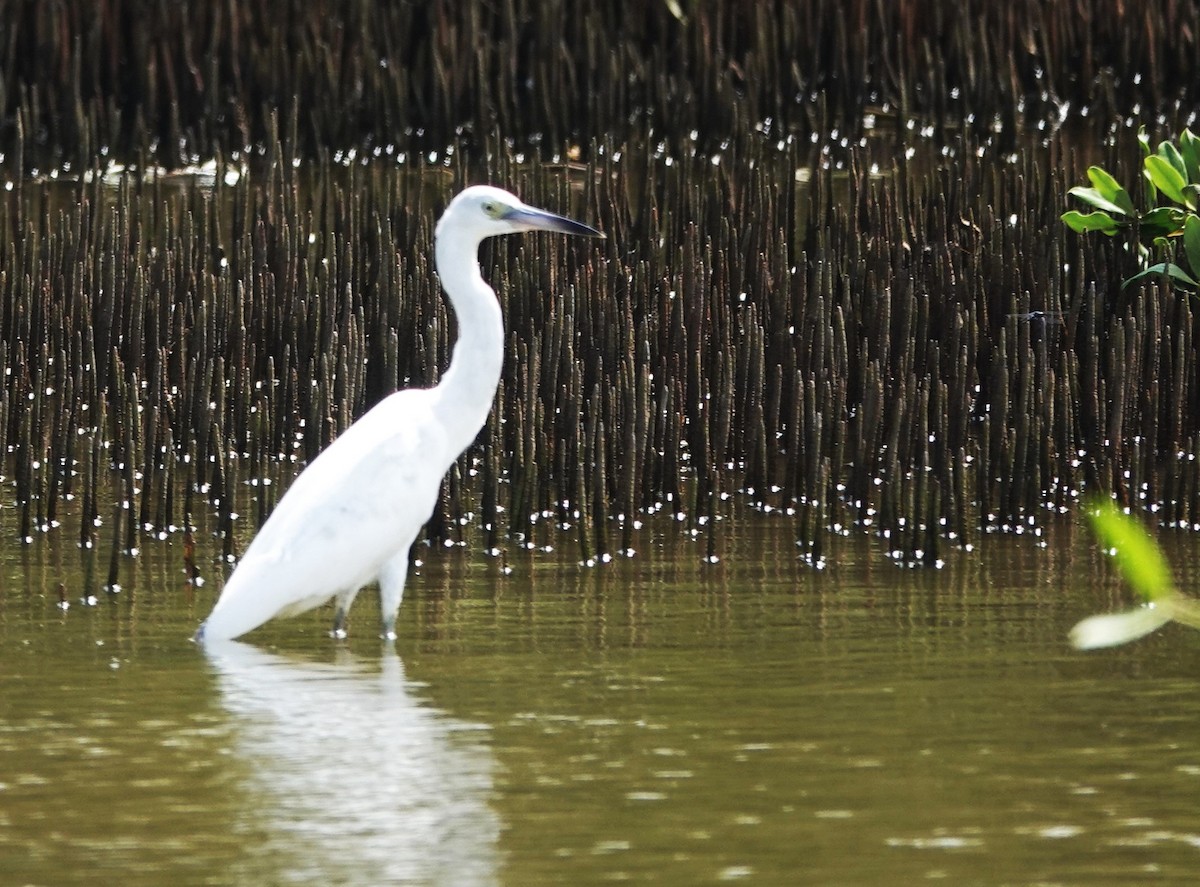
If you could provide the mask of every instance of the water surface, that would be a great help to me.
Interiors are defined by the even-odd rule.
[[[187,639],[217,594],[220,570],[198,591],[183,584],[179,545],[151,543],[128,565],[123,591],[88,606],[78,599],[80,558],[70,542],[48,534],[22,546],[7,535],[0,552],[0,867],[15,884],[534,884],[634,882],[1061,884],[1189,883],[1200,862],[1199,635],[1173,625],[1130,648],[1084,656],[1068,649],[1064,635],[1077,618],[1130,601],[1086,535],[1063,526],[1049,541],[993,536],[974,554],[953,553],[943,571],[899,569],[869,540],[844,541],[821,572],[800,562],[786,521],[746,516],[724,533],[720,564],[703,563],[704,548],[670,527],[647,534],[638,555],[589,570],[568,554],[510,551],[502,561],[462,549],[427,551],[410,584],[395,651],[376,640],[377,598],[361,595],[346,645],[325,637],[329,613],[278,623],[206,654]],[[1165,537],[1184,576],[1194,563],[1188,537]]]

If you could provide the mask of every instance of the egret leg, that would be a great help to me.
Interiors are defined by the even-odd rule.
[[[386,640],[396,640],[395,624],[402,600],[408,567],[408,549],[405,548],[386,562],[379,575],[381,599],[382,637]]]
[[[330,636],[339,639],[345,639],[348,635],[345,627],[349,609],[361,587],[359,586],[336,594],[336,606],[334,624]]]

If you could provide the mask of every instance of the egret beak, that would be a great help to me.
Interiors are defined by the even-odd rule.
[[[515,207],[504,214],[503,218],[519,230],[527,231],[538,230],[549,231],[567,234],[605,238],[605,234],[583,223],[542,210],[527,206]]]

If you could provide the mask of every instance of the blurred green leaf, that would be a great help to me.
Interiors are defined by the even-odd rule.
[[[1187,204],[1183,189],[1186,183],[1183,174],[1167,159],[1159,155],[1152,155],[1144,159],[1145,169],[1153,185],[1161,192],[1174,202],[1181,204]]]
[[[1181,594],[1175,594],[1168,599],[1171,618],[1180,623],[1200,630],[1200,603]]]
[[[1082,213],[1072,210],[1061,215],[1062,221],[1070,228],[1078,233],[1085,233],[1091,231],[1099,231],[1110,236],[1116,234],[1119,229],[1118,225],[1108,213],[1099,211],[1088,213]]]
[[[1078,649],[1087,650],[1124,644],[1145,636],[1173,620],[1194,628],[1200,628],[1200,603],[1179,593],[1174,589],[1168,566],[1160,548],[1138,522],[1122,512],[1111,501],[1105,500],[1094,504],[1088,511],[1095,533],[1105,547],[1113,551],[1118,565],[1124,577],[1146,601],[1145,605],[1126,612],[1092,616],[1077,623],[1069,634],[1070,643]]]
[[[1104,547],[1113,551],[1117,565],[1126,580],[1144,600],[1151,602],[1173,593],[1173,582],[1169,568],[1159,546],[1135,519],[1123,513],[1111,501],[1104,501],[1092,507],[1088,512],[1093,528]]]
[[[1097,615],[1083,619],[1073,627],[1069,634],[1069,640],[1076,649],[1087,650],[1115,646],[1136,640],[1160,628],[1173,618],[1164,608],[1146,605],[1126,612]]]
[[[1193,599],[1177,593],[1173,595],[1164,602],[1168,605],[1170,615],[1173,620],[1193,628],[1200,629],[1200,604]]]

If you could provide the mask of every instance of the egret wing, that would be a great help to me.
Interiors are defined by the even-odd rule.
[[[376,577],[382,564],[400,549],[409,547],[432,512],[444,470],[439,458],[444,446],[439,424],[428,420],[429,391],[411,390],[392,395],[356,422],[313,461],[286,492],[234,571],[210,617],[206,633],[227,620],[239,635],[276,616],[297,614],[320,605],[341,591],[360,587]]]

